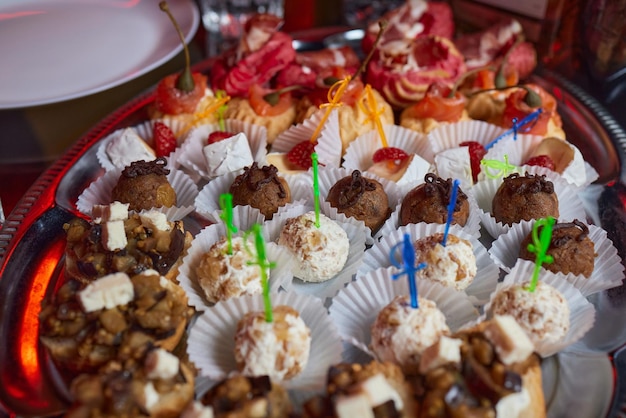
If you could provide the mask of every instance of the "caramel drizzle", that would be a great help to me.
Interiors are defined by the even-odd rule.
[[[550,194],[554,193],[554,187],[553,183],[545,178],[545,175],[533,175],[526,172],[524,178],[518,173],[513,173],[504,179],[509,189],[516,194],[537,193],[542,192]],[[507,180],[513,180],[518,178],[528,180],[515,183],[507,182]]]
[[[122,171],[122,175],[128,178],[132,178],[151,174],[162,175],[166,175],[170,173],[170,170],[165,168],[167,164],[167,160],[163,157],[159,157],[152,161],[137,161],[133,162]]]
[[[338,208],[345,209],[355,205],[366,191],[374,191],[376,188],[376,184],[368,180],[362,176],[360,170],[353,170],[351,177],[351,182],[348,189],[342,192],[341,195],[344,199],[340,199],[338,203]]]
[[[274,165],[263,166],[259,170],[257,161],[250,167],[245,167],[243,175],[235,181],[234,185],[238,186],[244,181],[249,190],[254,191],[259,191],[264,184],[274,183],[279,187],[278,197],[285,198],[287,194],[283,185],[277,176],[278,170]],[[252,171],[256,169],[261,171],[263,175],[263,178],[255,182],[252,178]]]
[[[424,178],[425,182],[424,190],[426,195],[430,197],[437,195],[442,196],[446,204],[450,202],[453,186],[452,179],[443,180],[445,179],[439,177],[433,173],[427,173]],[[455,203],[455,211],[460,211],[463,201],[467,200],[467,195],[459,188],[456,202]]]

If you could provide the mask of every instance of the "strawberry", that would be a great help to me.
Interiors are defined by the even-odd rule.
[[[227,138],[234,136],[234,134],[230,132],[224,131],[215,131],[210,133],[207,139],[209,145],[210,144],[221,141]]]
[[[408,154],[400,148],[390,147],[385,147],[377,150],[374,154],[372,158],[374,163],[378,163],[384,161],[392,161],[396,164],[400,164],[400,162],[407,158],[408,158]]]
[[[474,182],[478,181],[477,177],[481,170],[481,161],[487,153],[483,145],[478,142],[474,141],[465,141],[461,143],[460,142],[460,146],[465,146],[469,147],[469,151],[471,168],[473,180]]]
[[[555,165],[552,159],[547,155],[539,155],[534,157],[533,157],[526,161],[523,165],[537,166],[541,166],[553,171],[555,170]]]
[[[177,145],[177,141],[175,136],[171,129],[168,126],[161,122],[158,121],[154,123],[153,130],[154,146],[157,157],[162,157],[167,156],[176,149]]]
[[[297,167],[305,170],[312,167],[312,162],[311,155],[314,151],[314,148],[317,144],[317,142],[311,142],[310,140],[306,140],[299,143],[292,148],[287,154],[287,158],[290,163]]]

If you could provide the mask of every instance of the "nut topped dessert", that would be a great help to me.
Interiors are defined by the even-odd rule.
[[[244,173],[236,177],[230,187],[229,191],[233,196],[233,205],[248,205],[259,209],[266,219],[272,219],[273,215],[277,212],[279,207],[283,206],[291,202],[291,192],[289,186],[283,177],[278,176],[278,170],[275,166],[271,165],[260,167],[255,161],[252,166],[244,168]]]
[[[160,157],[152,161],[134,161],[123,170],[118,180],[111,193],[111,200],[129,204],[129,210],[138,211],[161,207],[170,207],[175,206],[177,201],[176,192],[170,184],[167,178],[170,170],[165,168],[167,161],[164,157]]]
[[[594,262],[596,255],[594,249],[594,243],[589,237],[589,228],[582,222],[577,219],[569,223],[555,223],[553,226],[551,240],[546,254],[553,257],[553,262],[541,265],[545,268],[555,273],[560,272],[567,274],[582,275],[586,277],[590,277],[594,269]],[[528,245],[532,240],[532,234],[529,233],[521,244],[519,257],[526,260],[535,261],[536,255],[528,251]]]
[[[389,216],[391,211],[389,207],[388,197],[381,183],[374,179],[363,177],[359,170],[354,170],[351,175],[343,178],[336,182],[330,189],[328,193],[327,200],[331,206],[347,216],[363,221],[367,227],[373,231],[377,231]]]
[[[133,275],[152,268],[171,280],[176,277],[182,259],[191,243],[192,235],[184,230],[183,221],[169,222],[164,214],[157,211],[148,211],[140,214],[128,212],[128,204],[114,202],[110,205],[96,206],[92,210],[94,221],[90,222],[77,217],[64,225],[67,239],[65,255],[65,269],[68,276],[87,283],[99,277],[116,272],[123,272]]]
[[[74,280],[65,283],[51,300],[44,302],[40,316],[40,339],[48,349],[54,361],[65,370],[81,372],[94,370],[111,360],[118,358],[134,357],[136,352],[143,352],[147,345],[154,345],[171,351],[180,341],[192,312],[188,306],[185,292],[176,284],[151,270],[130,277],[125,273],[116,273],[102,277],[85,286]]]
[[[517,173],[513,173],[504,179],[493,198],[492,207],[492,214],[497,221],[509,225],[525,220],[544,218],[550,216],[557,218],[559,217],[559,205],[558,198],[554,189],[554,184],[543,175],[534,175],[526,173],[523,177]]]
[[[424,178],[425,182],[416,187],[407,193],[401,205],[399,216],[400,225],[403,226],[409,224],[422,222],[431,223],[446,224],[448,213],[448,206],[451,196],[453,187],[453,183],[451,179],[445,180],[432,173],[427,173]],[[468,220],[469,214],[469,203],[467,195],[459,188],[454,210],[452,223],[464,226]]]

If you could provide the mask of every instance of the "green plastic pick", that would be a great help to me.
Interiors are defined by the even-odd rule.
[[[315,216],[315,225],[318,229],[320,226],[320,204],[319,200],[320,196],[319,186],[318,169],[318,156],[315,152],[311,154],[313,173],[313,184],[314,194]]]
[[[532,243],[529,243],[527,248],[529,252],[536,254],[535,264],[532,278],[530,284],[527,288],[527,291],[534,292],[536,288],[538,280],[540,268],[543,263],[551,263],[554,261],[552,256],[547,254],[551,242],[553,226],[556,220],[552,217],[538,219],[533,226],[532,233]]]
[[[225,123],[224,114],[227,108],[227,104],[222,104],[216,111],[217,118],[220,131],[226,131]],[[221,98],[227,97],[226,92],[223,90],[217,90],[216,93],[216,98],[219,99],[223,99]]]
[[[509,163],[508,159],[508,155],[505,154],[503,158],[504,161],[485,159],[481,160],[481,165],[485,166],[486,170],[484,170],[485,175],[489,178],[494,179],[502,178],[513,172],[517,171],[517,167],[514,165]],[[492,173],[491,170],[495,170],[495,173]]]
[[[260,269],[261,283],[262,283],[265,314],[266,322],[270,323],[273,322],[273,315],[270,295],[270,291],[267,274],[267,269],[275,267],[276,263],[270,262],[267,260],[265,248],[265,243],[261,229],[261,225],[257,224],[253,224],[250,231],[246,232],[244,242],[247,242],[247,238],[248,234],[253,233],[255,238],[256,260],[247,262],[250,265],[258,265]]]
[[[232,234],[237,233],[238,229],[233,224],[233,205],[232,201],[233,197],[231,193],[226,193],[220,195],[219,203],[222,210],[220,217],[224,222],[226,230],[227,246],[227,252],[230,256],[233,252],[232,245]]]

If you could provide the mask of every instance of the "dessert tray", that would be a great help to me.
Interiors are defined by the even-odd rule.
[[[99,142],[118,129],[139,124],[147,119],[147,108],[154,100],[154,93],[149,91],[120,108],[99,123],[38,179],[7,219],[0,233],[0,380],[0,402],[10,411],[20,416],[52,416],[61,414],[67,407],[67,392],[44,349],[39,342],[38,319],[41,301],[57,289],[62,281],[64,266],[65,234],[62,225],[79,214],[77,203],[80,194],[104,172],[96,159]],[[549,417],[626,417],[626,289],[623,285],[588,297],[596,309],[596,322],[584,338],[564,352],[549,357],[543,360],[544,390]],[[606,229],[621,255],[626,251],[626,220],[624,213],[626,171],[623,166],[626,156],[626,133],[604,109],[600,104],[582,90],[561,77],[546,70],[539,70],[532,80],[556,96],[567,138],[580,149],[587,162],[597,170],[599,177],[587,190],[584,197],[587,211],[594,223]],[[186,229],[198,233],[207,221],[192,211],[184,220]],[[210,58],[196,65],[195,70],[208,73],[214,61]]]

